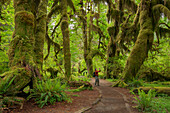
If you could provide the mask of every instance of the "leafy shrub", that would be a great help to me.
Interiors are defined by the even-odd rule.
[[[31,89],[31,93],[28,97],[27,99],[34,98],[35,98],[36,103],[40,105],[38,106],[42,108],[45,105],[51,104],[55,104],[56,101],[64,101],[71,102],[71,101],[70,97],[67,96],[65,92],[66,90],[66,84],[61,84],[60,80],[55,79],[51,80],[49,79],[45,79],[47,80],[43,80],[36,83],[36,87],[33,89]]]
[[[137,100],[134,102],[138,104],[137,108],[142,111],[150,111],[151,110],[153,101],[152,101],[155,96],[156,96],[156,92],[155,91],[150,89],[147,95],[142,89],[141,92],[138,88],[138,93],[139,97],[136,96],[134,92],[133,94],[135,95],[134,99]]]
[[[1,106],[0,110],[1,110],[5,107],[10,107],[12,105],[16,104],[21,106],[22,109],[23,103],[25,99],[21,97],[17,97],[16,94],[19,92],[12,90],[14,91],[9,90],[9,88],[14,80],[15,78],[14,76],[11,80],[9,79],[4,80],[0,78],[0,106]]]
[[[85,81],[86,82],[91,80],[86,76],[73,76],[75,75],[71,76],[71,81]]]
[[[142,86],[143,82],[140,80],[133,79],[133,81],[128,83],[128,87],[138,87]]]

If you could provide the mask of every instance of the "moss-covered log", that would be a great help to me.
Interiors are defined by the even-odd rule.
[[[170,80],[170,77],[169,76],[165,76],[161,73],[153,70],[152,69],[148,69],[148,70],[141,73],[139,77],[139,79],[146,79],[144,80],[150,82],[153,81],[165,81]]]
[[[63,18],[61,23],[61,27],[63,38],[63,43],[64,57],[64,61],[65,75],[68,80],[69,80],[69,79],[71,75],[71,59],[70,46],[69,31],[69,27],[68,27],[69,25],[68,20],[69,22],[67,12],[67,0],[62,0],[61,3],[62,8],[63,6],[62,14]]]
[[[155,90],[157,93],[158,94],[163,94],[161,93],[166,94],[168,94],[170,97],[170,87],[141,87],[133,89],[133,92],[138,93],[138,88],[140,90],[144,90],[142,91],[147,92],[151,89]]]
[[[89,82],[81,81],[69,81],[68,84],[70,87],[79,87],[83,85],[85,86],[83,87],[87,87],[91,88],[92,86]]]
[[[143,63],[148,54],[149,49],[152,47],[153,40],[154,36],[153,27],[152,16],[150,10],[151,7],[150,0],[142,0],[141,3],[140,16],[139,20],[140,26],[140,31],[136,42],[135,45],[132,50],[129,57],[128,57],[127,61],[123,74],[123,76],[126,82],[127,81],[132,80],[136,75],[136,74],[140,68],[140,67]]]

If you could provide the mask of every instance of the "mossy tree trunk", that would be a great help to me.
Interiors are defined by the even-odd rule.
[[[90,40],[91,42],[90,36],[91,38],[91,30],[90,30],[92,26],[92,24],[91,25],[90,24],[88,28],[87,23],[87,17],[84,15],[88,15],[87,14],[86,10],[83,9],[87,7],[85,6],[84,5],[83,0],[80,1],[81,6],[81,10],[82,16],[81,14],[80,18],[83,24],[82,28],[83,32],[83,37],[84,51],[84,59],[86,63],[86,65],[88,72],[89,75],[92,75],[93,71],[92,58],[93,57],[89,56],[91,49],[91,44]],[[89,32],[88,32],[87,33],[88,29],[89,27]],[[93,23],[91,22],[90,20],[90,23]],[[89,33],[89,35],[87,34]]]
[[[39,72],[35,67],[36,65],[34,61],[34,49],[35,39],[34,34],[35,18],[33,12],[35,11],[34,6],[34,1],[32,0],[26,1],[28,0],[14,0],[15,16],[15,30],[12,41],[11,40],[9,51],[9,64],[11,71],[9,72],[3,73],[6,75],[4,79],[6,79],[9,77],[11,78],[15,76],[15,77],[11,90],[13,89],[17,90],[21,90],[32,81],[32,78],[37,76],[38,74],[39,76]]]
[[[62,13],[63,18],[61,23],[61,27],[63,38],[63,43],[64,57],[64,61],[65,75],[68,81],[71,75],[71,59],[70,46],[69,31],[68,15],[67,14],[67,0],[62,0],[61,2],[62,10],[63,8]]]
[[[48,4],[47,0],[41,0],[38,8],[36,21],[35,36],[35,46],[34,50],[35,54],[35,61],[37,65],[38,68],[42,70],[43,60],[43,54],[44,42],[46,34],[46,28],[47,12],[47,2]]]
[[[116,42],[117,36],[119,32],[119,26],[122,21],[123,13],[122,0],[119,0],[118,3],[118,8],[117,8],[118,10],[112,8],[112,10],[111,8],[112,12],[116,12],[111,14],[110,13],[111,17],[115,17],[111,19],[113,20],[114,18],[114,26],[108,28],[108,33],[109,31],[110,38],[107,48],[107,52],[106,67],[106,76],[107,78],[111,78],[111,73],[112,71],[116,71],[116,69],[114,65],[116,65],[117,62],[115,61],[114,57],[116,56],[117,46]],[[110,18],[110,16],[107,17]]]
[[[107,49],[107,53],[106,66],[106,78],[111,78],[111,70],[112,72],[113,68],[114,63],[113,65],[115,55],[116,53],[116,40],[115,42],[118,31],[117,30],[119,29],[117,25],[115,23],[115,26],[109,28],[108,31],[110,32],[109,35],[110,33],[110,38]]]
[[[88,33],[87,48],[87,50],[86,50],[88,54],[89,55],[85,57],[86,64],[88,72],[88,74],[92,76],[93,72],[93,60],[92,62],[93,59],[90,53],[92,52],[91,49],[91,44],[93,36],[92,33],[93,18],[92,15],[92,2],[88,2],[89,6],[88,5],[89,9],[89,12],[87,12],[91,14],[90,15],[89,19],[90,17],[89,26],[88,31],[89,29]]]
[[[150,10],[151,12],[151,6],[150,0],[143,0],[141,1],[140,14],[139,20],[140,26],[140,30],[139,34],[135,43],[135,45],[131,51],[130,55],[127,60],[126,65],[124,70],[123,75],[125,82],[132,80],[136,75],[136,74],[140,68],[140,67],[143,63],[148,54],[148,51],[152,46],[154,36],[152,20],[152,16]]]

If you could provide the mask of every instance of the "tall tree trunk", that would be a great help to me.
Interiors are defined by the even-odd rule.
[[[86,65],[88,72],[89,75],[92,75],[93,71],[92,58],[93,57],[88,57],[90,53],[91,49],[90,45],[91,46],[92,45],[88,42],[90,41],[87,34],[88,34],[87,29],[88,29],[87,24],[87,17],[85,16],[86,14],[86,10],[83,9],[85,8],[83,4],[84,4],[83,1],[83,0],[80,1],[81,7],[81,11],[83,16],[82,17],[80,16],[81,21],[82,19],[83,27],[82,28],[83,32],[83,36],[84,50],[84,59],[86,63]],[[89,29],[89,34],[91,32]],[[91,37],[90,34],[89,36]],[[89,26],[91,26],[90,24]]]
[[[88,5],[89,9],[89,12],[87,13],[90,13],[90,19],[89,26],[88,31],[89,29],[87,44],[87,51],[86,49],[88,56],[85,57],[86,65],[87,66],[88,74],[91,75],[93,74],[93,63],[92,59],[93,59],[91,55],[90,57],[91,48],[91,44],[93,36],[92,35],[92,26],[93,22],[92,11],[92,2],[89,2],[89,7]]]
[[[115,66],[113,65],[117,65],[116,64],[114,57],[115,57],[117,48],[116,43],[116,39],[119,32],[119,26],[121,22],[122,24],[123,13],[122,0],[119,0],[118,11],[119,9],[120,13],[119,17],[116,17],[114,21],[115,21],[114,24],[114,26],[109,28],[108,29],[108,33],[109,31],[110,38],[107,49],[107,53],[106,66],[106,76],[107,78],[111,78],[111,72],[117,69],[113,67]],[[114,10],[113,8],[112,10]]]
[[[115,42],[116,38],[116,37],[118,33],[118,29],[119,29],[117,25],[116,24],[115,22],[115,26],[108,29],[108,32],[110,32],[109,35],[110,33],[110,38],[107,49],[107,53],[106,66],[106,76],[107,78],[111,78],[111,73],[113,69],[113,65],[116,65],[114,64],[113,64],[115,55],[116,53],[116,40]]]
[[[34,10],[33,5],[34,7],[34,1],[32,0],[14,0],[15,16],[15,30],[12,41],[11,40],[9,51],[9,65],[11,69],[11,71],[4,73],[6,75],[4,79],[11,78],[15,76],[15,79],[12,86],[11,90],[15,89],[16,90],[21,90],[33,80],[31,79],[40,73],[38,71],[35,67],[34,56],[34,42],[35,44],[34,32],[35,18],[33,13],[32,13]]]
[[[69,31],[68,17],[67,12],[67,0],[62,0],[61,3],[62,9],[63,7],[62,14],[63,18],[61,23],[61,27],[63,38],[63,43],[64,57],[64,61],[65,75],[68,81],[71,75],[71,59],[70,46]]]
[[[41,0],[38,8],[36,21],[35,36],[35,45],[34,52],[36,53],[35,56],[35,61],[37,65],[38,68],[42,70],[43,60],[43,54],[44,42],[46,34],[46,28],[47,12],[47,0]]]
[[[125,68],[123,74],[123,76],[125,80],[125,82],[132,80],[136,75],[136,74],[140,68],[140,67],[143,63],[148,54],[149,49],[152,47],[153,40],[154,36],[153,28],[152,19],[150,12],[151,8],[150,4],[150,0],[143,0],[141,1],[140,16],[139,22],[140,24],[140,30],[139,34],[135,43],[135,45],[132,50],[129,57],[128,57]]]

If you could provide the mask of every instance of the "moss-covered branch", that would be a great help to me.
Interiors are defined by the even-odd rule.
[[[47,54],[44,58],[45,61],[48,57],[50,53],[50,49],[53,44],[54,48],[54,52],[56,52],[56,50],[59,51],[60,49],[60,45],[52,40],[49,36],[50,35],[46,34],[46,38],[48,46],[47,48],[48,52]]]
[[[162,94],[168,94],[170,97],[170,88],[168,87],[141,87],[133,89],[133,92],[138,93],[138,89],[141,90],[145,91],[143,92],[148,92],[150,89],[155,90],[158,94],[162,93],[160,94],[164,93]]]
[[[49,23],[51,19],[52,15],[58,12],[59,14],[61,12],[62,6],[60,5],[55,5],[50,11],[47,16],[47,22]]]
[[[100,36],[105,38],[105,36],[103,32],[100,28],[100,27],[97,26],[93,24],[92,28],[93,26],[93,31],[99,32],[98,33]]]
[[[57,28],[60,24],[62,20],[62,16],[59,21],[55,26],[51,35],[53,37],[54,34]]]
[[[152,10],[153,14],[153,17],[155,26],[158,26],[158,22],[161,16],[160,13],[164,13],[165,16],[169,19],[170,19],[170,10],[165,6],[161,4],[156,4],[158,5],[153,6]]]
[[[106,56],[103,54],[104,53],[98,50],[90,50],[92,51],[88,54],[87,59],[91,59],[95,57],[97,55],[101,57],[102,58],[104,58]]]
[[[72,8],[75,13],[76,11],[76,10],[72,1],[73,0],[67,0],[67,4],[71,7],[69,8]]]

